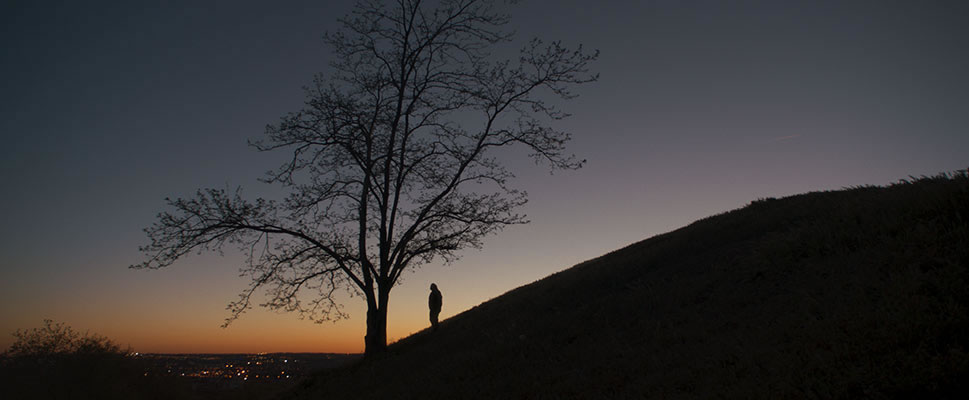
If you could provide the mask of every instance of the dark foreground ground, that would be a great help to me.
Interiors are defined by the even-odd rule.
[[[361,357],[356,354],[287,353],[239,354],[146,354],[102,351],[96,352],[76,351],[0,357],[0,399],[63,399],[67,400],[88,399],[160,399],[219,400],[269,399],[294,388],[298,382],[309,377],[310,373],[342,366]]]
[[[878,187],[863,187],[756,201],[744,208],[704,219],[681,229],[645,240],[511,291],[444,322],[437,333],[422,332],[392,345],[388,355],[321,372],[281,397],[287,399],[427,399],[744,398],[965,398],[969,393],[969,221],[969,178],[961,173]]]

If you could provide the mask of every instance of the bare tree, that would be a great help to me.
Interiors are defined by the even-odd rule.
[[[554,169],[576,169],[584,162],[564,152],[571,135],[550,127],[547,122],[567,117],[547,100],[573,98],[570,87],[598,79],[586,68],[598,55],[535,39],[522,48],[517,61],[496,58],[496,46],[510,42],[512,35],[502,30],[509,19],[492,0],[441,0],[431,8],[419,0],[398,0],[388,7],[377,1],[360,1],[352,13],[341,20],[342,30],[324,37],[336,55],[329,78],[318,76],[307,91],[304,108],[267,127],[264,139],[250,143],[260,151],[283,150],[291,153],[287,163],[269,172],[265,181],[282,185],[291,192],[283,201],[244,200],[239,191],[201,190],[191,199],[166,200],[174,210],[160,213],[157,222],[145,230],[152,243],[141,248],[148,259],[134,268],[164,268],[192,250],[218,250],[227,244],[239,244],[249,257],[243,270],[253,281],[229,307],[227,324],[247,310],[256,289],[265,288],[268,300],[263,307],[296,312],[320,322],[345,317],[336,295],[344,289],[367,299],[366,355],[386,349],[386,320],[390,292],[405,270],[439,259],[453,262],[462,248],[480,247],[482,238],[508,225],[528,222],[514,210],[526,202],[525,194],[506,185],[513,175],[498,159],[499,150],[516,146],[527,149],[532,158]],[[299,294],[311,291],[311,301]]]

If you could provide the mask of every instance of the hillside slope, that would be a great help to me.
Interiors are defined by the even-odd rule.
[[[746,207],[695,222],[688,226],[629,246],[516,289],[443,322],[439,332],[422,332],[392,345],[388,356],[321,373],[285,398],[421,398],[695,398],[876,398],[924,395],[947,397],[969,392],[969,345],[969,178],[962,172],[883,187],[866,187],[755,201]]]

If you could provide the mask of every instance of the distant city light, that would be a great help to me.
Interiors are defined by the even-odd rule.
[[[249,377],[253,377],[257,382],[261,377],[264,381],[274,379],[299,378],[305,373],[302,369],[303,359],[295,359],[292,367],[288,366],[289,358],[283,360],[287,365],[283,368],[278,368],[279,373],[273,374],[272,370],[275,370],[280,359],[272,356],[257,356],[250,355],[252,361],[247,362],[247,366],[243,369],[241,362],[246,359],[232,359],[237,356],[207,356],[203,357],[192,355],[161,356],[149,354],[143,356],[158,364],[156,369],[142,371],[145,377],[157,371],[167,371],[168,376],[183,377],[182,379],[200,379],[209,384],[213,384],[219,379],[224,379],[228,382],[237,378],[242,378],[247,382]],[[325,355],[315,356],[319,360],[331,358]],[[240,361],[240,366],[236,367],[234,361]]]

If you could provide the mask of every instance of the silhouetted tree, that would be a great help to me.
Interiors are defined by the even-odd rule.
[[[0,392],[6,399],[140,399],[151,393],[162,398],[173,391],[158,391],[149,385],[150,381],[143,378],[139,364],[129,357],[130,349],[124,349],[106,337],[94,334],[80,334],[69,326],[44,319],[44,327],[18,330],[14,333],[16,340],[0,357]]]
[[[329,77],[318,76],[307,90],[304,108],[267,127],[264,139],[250,143],[260,151],[283,150],[291,152],[288,162],[268,173],[267,182],[280,184],[291,192],[283,201],[244,200],[239,191],[200,190],[194,198],[167,201],[175,210],[159,214],[158,221],[146,230],[152,244],[142,247],[148,259],[134,268],[164,268],[192,250],[219,249],[227,244],[239,244],[249,256],[244,270],[253,281],[229,309],[227,324],[249,308],[252,294],[259,288],[266,288],[269,308],[296,312],[320,322],[345,317],[335,295],[343,287],[366,298],[367,306],[366,354],[378,353],[386,348],[386,318],[390,293],[404,270],[427,263],[438,257],[451,262],[462,248],[480,246],[482,238],[507,225],[528,222],[514,210],[526,202],[525,194],[506,185],[513,176],[496,157],[497,150],[518,145],[553,169],[576,169],[583,163],[563,151],[570,134],[551,128],[546,122],[567,116],[546,101],[552,98],[571,99],[570,86],[596,80],[586,67],[598,55],[534,39],[523,48],[516,62],[495,57],[496,45],[509,42],[513,36],[501,29],[510,19],[490,0],[441,0],[431,8],[419,0],[401,0],[388,7],[376,1],[362,1],[341,22],[342,30],[324,37],[336,55]],[[300,299],[302,290],[314,291],[311,300]]]
[[[62,323],[56,323],[49,319],[45,319],[43,328],[19,329],[13,334],[16,340],[2,355],[13,358],[24,357],[42,360],[60,356],[76,354],[87,355],[91,354],[124,355],[129,351],[123,349],[106,337],[94,334],[88,334],[82,335]]]

